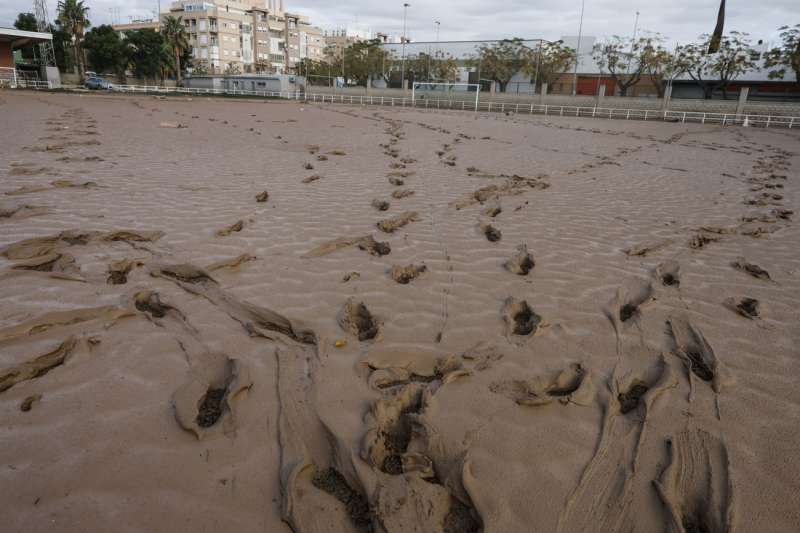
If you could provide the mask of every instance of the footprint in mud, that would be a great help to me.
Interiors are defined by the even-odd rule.
[[[480,229],[489,242],[496,242],[502,239],[502,234],[500,230],[496,228],[489,224],[481,224]]]
[[[268,191],[265,190],[255,195],[256,201],[260,203],[264,203],[265,202],[269,199],[269,195]]]
[[[382,220],[377,223],[377,227],[382,231],[386,233],[392,233],[398,229],[403,227],[413,221],[419,221],[419,214],[415,211],[407,211],[395,217]]]
[[[725,306],[744,317],[751,319],[755,319],[760,318],[760,302],[756,299],[747,297],[737,298],[730,297],[726,299],[723,303]]]
[[[734,500],[733,492],[735,485],[730,478],[730,460],[724,441],[701,429],[686,429],[667,441],[669,463],[653,483],[669,517],[669,531],[692,533],[724,533],[733,529],[731,507]]]
[[[151,275],[158,274],[177,281],[194,284],[210,284],[215,285],[216,281],[212,278],[203,270],[190,264],[176,264],[172,265],[161,265],[157,271],[151,272]]]
[[[505,302],[501,313],[506,325],[506,335],[528,336],[536,333],[538,328],[543,325],[541,316],[535,313],[525,300],[519,300],[513,297],[508,297]]]
[[[684,362],[688,370],[702,381],[710,382],[715,392],[719,392],[720,386],[719,371],[719,362],[713,350],[700,331],[693,326],[685,317],[670,317],[668,321],[674,344],[673,350]]]
[[[321,179],[320,175],[315,174],[301,180],[304,184],[312,183],[313,182]]]
[[[747,262],[744,258],[739,258],[731,264],[735,269],[740,270],[756,278],[771,281],[771,278],[768,272],[755,264]]]
[[[696,233],[690,240],[689,243],[689,247],[693,249],[700,249],[704,248],[708,244],[713,242],[717,242],[721,239],[719,236],[700,233]]]
[[[303,166],[303,168],[307,170],[311,170],[315,168],[314,167],[313,164],[306,162]]]
[[[391,185],[398,186],[402,186],[406,183],[405,182],[404,180],[398,177],[389,177],[388,180]]]
[[[15,263],[11,268],[15,270],[23,270],[70,274],[76,274],[80,272],[73,256],[65,252],[52,252]]]
[[[398,283],[403,284],[407,284],[418,277],[423,273],[427,271],[427,266],[423,264],[419,265],[409,264],[411,265],[402,266],[396,265],[392,267],[390,274],[392,278]]]
[[[639,316],[641,312],[641,307],[653,299],[653,288],[650,282],[636,278],[617,290],[615,297],[605,309],[605,313],[617,328],[617,324],[624,323]]]
[[[490,384],[489,388],[491,392],[503,395],[515,401],[518,405],[527,406],[541,406],[557,401],[565,405],[571,403],[582,405],[589,405],[592,400],[594,388],[583,366],[578,363],[573,363],[563,370],[551,374],[539,376],[528,380],[513,379],[515,380],[497,381]]]
[[[365,341],[374,339],[378,336],[380,329],[380,321],[372,315],[363,302],[356,303],[352,298],[349,298],[340,312],[337,320],[341,328],[357,337],[361,341]]]
[[[370,235],[360,239],[356,246],[361,250],[366,251],[372,255],[379,256],[389,255],[391,248],[388,242],[381,241],[377,241]]]
[[[161,302],[159,294],[153,291],[140,291],[134,295],[134,304],[137,310],[147,314],[154,318],[163,318],[171,310],[177,310],[171,306]]]
[[[38,402],[42,399],[43,395],[40,393],[39,393],[26,397],[20,405],[20,410],[23,412],[28,412],[33,408],[34,403]]]
[[[626,414],[638,408],[641,399],[649,389],[649,386],[642,381],[638,380],[635,380],[628,389],[618,394],[618,400],[620,407],[620,411],[622,414]]]
[[[528,252],[527,245],[522,244],[517,247],[517,252],[504,263],[505,269],[512,273],[523,276],[528,274],[532,270],[535,265],[535,262],[532,255]]]
[[[484,209],[483,214],[491,218],[498,216],[502,212],[502,208],[498,202],[497,204],[488,206]]]
[[[373,207],[379,211],[385,211],[389,209],[390,205],[391,204],[387,201],[376,199],[374,199],[371,204],[372,206]]]
[[[77,341],[75,337],[70,336],[59,345],[58,347],[51,351],[12,367],[5,368],[0,371],[0,393],[4,392],[18,383],[43,376],[55,368],[63,364],[76,347]]]
[[[403,386],[382,391],[382,396],[372,404],[365,418],[367,430],[362,441],[361,457],[382,473],[375,499],[374,518],[382,531],[426,531],[444,533],[476,533],[481,530],[482,522],[463,487],[462,474],[466,466],[455,466],[453,475],[448,475],[446,470],[438,470],[435,460],[451,464],[458,458],[442,456],[441,445],[430,440],[431,431],[420,418],[424,414],[427,400],[432,393],[425,383],[409,383]]]
[[[649,254],[660,250],[670,245],[672,241],[668,239],[664,239],[666,240],[650,241],[636,245],[624,250],[624,253],[629,256],[645,256]]]
[[[680,287],[680,266],[678,262],[673,260],[667,260],[657,266],[654,272],[655,276],[664,286],[673,287]]]
[[[371,464],[387,474],[400,475],[404,473],[404,457],[412,437],[413,415],[418,414],[423,408],[425,385],[417,383],[409,383],[398,389],[387,390],[384,395],[373,403],[366,420],[369,429],[363,439],[362,454]],[[428,471],[423,471],[423,477],[433,477],[432,464],[428,464]],[[419,461],[415,461],[419,467]]]
[[[408,197],[415,194],[415,190],[405,189],[400,189],[392,192],[392,197],[396,199],[400,199]]]
[[[228,227],[217,231],[216,234],[218,236],[226,236],[230,235],[235,232],[239,232],[243,229],[244,225],[244,220],[240,220]]]
[[[241,361],[221,356],[214,356],[211,360],[194,368],[188,379],[173,395],[172,399],[176,419],[181,427],[193,433],[200,440],[220,427],[226,432],[235,430],[235,409],[242,392],[249,390],[253,383],[250,378],[248,369]]]
[[[144,264],[135,260],[127,259],[124,259],[110,263],[108,267],[108,274],[107,283],[113,285],[124,284],[128,281],[127,277],[128,275],[134,267],[142,266]]]
[[[356,246],[360,249],[366,251],[372,255],[379,256],[387,255],[391,252],[391,248],[388,242],[376,241],[370,234],[362,237],[342,237],[328,241],[316,247],[302,256],[308,258],[320,257],[334,252],[347,247]]]
[[[367,527],[371,524],[372,518],[369,503],[365,497],[360,493],[351,488],[342,474],[336,469],[331,467],[323,470],[317,469],[312,479],[312,484],[319,489],[333,496],[345,506],[347,513],[355,526],[360,528]]]

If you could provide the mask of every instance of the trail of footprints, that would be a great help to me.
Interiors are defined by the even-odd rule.
[[[106,283],[124,285],[134,269],[145,269],[151,278],[169,281],[191,294],[201,296],[241,325],[243,334],[279,342],[274,352],[278,370],[284,519],[299,531],[325,531],[327,521],[313,518],[318,509],[340,515],[358,530],[400,531],[415,527],[449,533],[482,531],[483,523],[463,486],[460,468],[441,468],[464,458],[443,457],[424,416],[432,396],[449,383],[489,369],[504,355],[493,345],[479,345],[459,355],[439,359],[432,368],[369,366],[368,384],[378,394],[364,420],[364,435],[359,455],[370,467],[377,484],[364,478],[346,451],[330,449],[328,457],[315,457],[306,442],[328,442],[331,431],[313,409],[313,375],[321,348],[317,333],[269,309],[241,301],[222,289],[209,272],[222,268],[234,268],[255,258],[246,254],[202,268],[193,265],[157,263],[158,254],[145,244],[157,242],[162,233],[121,230],[107,233],[67,231],[53,236],[22,241],[0,248],[0,254],[16,263],[2,277],[21,271],[86,282],[70,251],[77,246],[101,246],[121,241],[146,258],[127,258],[109,264]],[[675,362],[680,362],[691,391],[707,386],[715,398],[716,418],[721,418],[717,399],[723,387],[724,367],[701,331],[682,315],[670,316],[667,323],[671,344],[657,360],[635,365],[623,339],[658,293],[663,300],[681,288],[680,264],[668,259],[655,267],[648,280],[637,280],[620,288],[605,310],[618,338],[622,359],[608,382],[596,390],[590,369],[574,361],[560,371],[527,379],[493,382],[488,389],[525,408],[584,406],[598,401],[606,403],[600,445],[569,498],[559,520],[559,531],[605,528],[615,531],[631,524],[630,499],[631,481],[637,473],[638,454],[655,398],[679,386]],[[186,315],[152,290],[138,291],[120,306],[51,313],[0,331],[0,343],[67,328],[105,326],[137,314],[174,334],[195,365],[172,399],[177,423],[200,439],[235,429],[237,406],[253,383],[245,363],[203,347]],[[669,452],[665,467],[652,481],[674,531],[722,532],[731,528],[733,498],[726,447],[721,437],[692,425],[666,440]],[[755,195],[745,203],[772,209],[770,214],[747,215],[739,229],[790,220],[792,212],[782,207],[780,194],[771,192],[784,186],[788,153],[777,153],[759,159],[750,178]],[[64,363],[74,351],[99,340],[91,335],[79,342],[70,334],[53,350],[0,372],[0,394],[22,381],[37,379]],[[497,176],[504,182],[479,189],[454,208],[490,203],[483,215],[492,219],[501,213],[500,197],[548,187],[544,177]],[[548,325],[526,300],[509,297],[500,310],[508,340],[521,344]],[[360,301],[347,299],[337,318],[340,328],[361,343],[379,343],[384,322]],[[400,122],[386,119],[389,141],[382,146],[391,162],[390,185],[401,188],[414,174],[411,158],[401,158],[398,144],[404,136]],[[338,238],[313,248],[304,257],[315,258],[353,245],[377,257],[391,253],[390,245],[368,235]],[[529,276],[537,263],[524,243],[501,265],[510,275]],[[416,211],[407,211],[377,222],[378,230],[388,235],[420,218]],[[389,276],[406,285],[427,271],[426,265],[393,265]],[[725,305],[747,318],[759,317],[759,301],[745,298],[726,300]],[[47,124],[57,129],[77,120],[91,132],[95,123],[76,109]],[[758,266],[738,259],[732,266],[767,281],[770,275]],[[450,146],[470,137],[460,134],[437,154],[448,167],[456,164]],[[709,234],[725,235],[706,228],[691,240],[698,249],[713,241]],[[486,221],[478,225],[489,241],[499,240],[502,234]],[[662,246],[657,243],[637,246],[627,254],[641,257]],[[622,465],[623,482],[610,491],[611,473]],[[219,237],[243,230],[244,220],[218,232]],[[306,486],[333,496],[336,506],[306,490]],[[32,395],[20,407],[27,412],[42,395]],[[389,201],[377,199],[372,204],[377,211],[389,210]],[[318,162],[328,160],[318,147],[308,147]],[[59,136],[60,145],[46,151],[60,152],[72,144]],[[39,209],[27,204],[8,215]],[[268,202],[268,192],[256,194],[256,202]],[[28,169],[20,164],[11,170],[24,176]],[[397,201],[411,194],[396,194]],[[753,229],[754,237],[766,232]],[[288,357],[289,352],[308,357]]]

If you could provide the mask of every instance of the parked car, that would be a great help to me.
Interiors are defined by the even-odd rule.
[[[99,77],[91,77],[85,80],[85,87],[90,90],[113,90],[113,84],[107,80],[103,78]]]

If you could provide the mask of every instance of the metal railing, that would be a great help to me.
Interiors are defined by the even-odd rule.
[[[47,81],[42,81],[38,79],[38,75],[18,70],[11,67],[0,67],[0,87],[21,88],[46,89],[52,88],[52,84]]]
[[[410,107],[421,109],[454,110],[492,113],[537,114],[553,116],[602,118],[628,120],[655,120],[684,123],[717,124],[724,126],[739,125],[762,127],[779,127],[792,128],[800,126],[800,117],[786,116],[662,110],[611,108],[592,106],[578,106],[486,101],[478,102],[452,98],[430,98],[413,100],[408,97],[306,93],[302,91],[262,91],[231,89],[216,89],[134,85],[114,85],[114,91],[146,94],[167,95],[171,94],[205,96],[219,95],[284,99],[311,102],[357,105],[378,105],[396,107]],[[31,88],[48,88],[47,81],[27,86]]]

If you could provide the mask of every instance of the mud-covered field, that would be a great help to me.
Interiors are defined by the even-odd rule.
[[[0,93],[0,496],[3,531],[517,532],[798,531],[800,415],[800,234],[795,227],[800,131],[306,104],[293,102],[52,94],[4,91]]]

